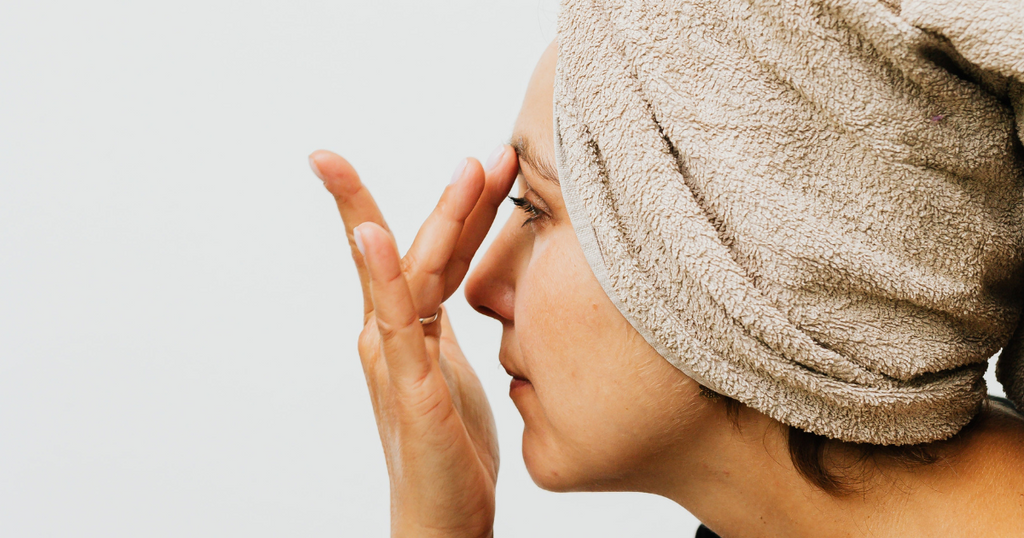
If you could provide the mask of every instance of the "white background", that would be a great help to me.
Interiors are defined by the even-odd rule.
[[[407,246],[462,156],[485,157],[508,136],[535,61],[554,35],[557,1],[202,1],[167,2],[3,2],[0,6],[0,537],[122,537],[207,536],[286,537],[388,536],[387,475],[354,343],[362,322],[359,289],[333,202],[307,167],[307,154],[322,147],[350,158],[380,201],[402,246]],[[666,499],[642,494],[551,494],[531,484],[520,455],[521,419],[507,396],[508,379],[496,360],[499,325],[470,311],[459,292],[449,304],[458,334],[495,408],[502,454],[496,533],[500,537],[692,537],[697,520]]]
[[[354,342],[362,324],[359,288],[332,200],[307,167],[307,154],[320,147],[349,157],[377,196],[403,247],[407,246],[462,157],[484,158],[509,135],[534,63],[555,34],[556,1],[326,1],[32,2],[0,2],[0,537],[287,537],[388,536],[387,475]],[[669,500],[642,494],[551,494],[532,485],[520,456],[521,419],[507,396],[509,379],[496,362],[499,325],[469,310],[459,292],[450,303],[458,334],[494,405],[502,453],[496,533],[499,537],[692,537],[697,521]]]

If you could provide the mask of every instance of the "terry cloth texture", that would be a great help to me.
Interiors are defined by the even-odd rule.
[[[1017,0],[766,0],[564,0],[558,24],[559,56],[555,86],[556,154],[563,193],[575,229],[594,272],[627,320],[671,363],[698,382],[797,428],[846,441],[901,445],[951,437],[976,414],[987,393],[983,376],[988,358],[1003,348],[996,371],[1010,399],[1024,409],[1024,285],[1024,149],[1024,4]]]

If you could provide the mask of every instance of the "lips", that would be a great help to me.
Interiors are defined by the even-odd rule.
[[[514,372],[503,364],[501,368],[505,368],[505,373],[506,373],[512,376],[512,382],[509,383],[509,396],[514,395],[517,389],[530,386],[529,380]]]
[[[518,355],[514,352],[506,351],[506,345],[510,344],[503,336],[502,343],[502,348],[499,352],[498,356],[500,364],[508,375],[512,377],[509,389],[509,396],[514,400],[520,397],[519,395],[532,388],[532,384],[528,378],[520,372],[516,366],[510,358]]]
[[[510,397],[517,393],[519,389],[532,386],[530,382],[526,380],[517,378],[513,378],[510,383],[509,389],[509,393]]]
[[[499,361],[501,365],[508,375],[512,377],[515,380],[530,382],[527,378],[514,369],[509,366],[506,361],[499,357]]]
[[[506,372],[511,377],[516,380],[526,381],[528,382],[529,380],[523,376],[511,370],[503,363],[502,366]]]

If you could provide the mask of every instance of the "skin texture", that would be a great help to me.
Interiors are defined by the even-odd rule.
[[[833,462],[863,477],[863,493],[836,498],[814,487],[797,473],[789,459],[785,427],[748,407],[729,417],[723,402],[701,398],[697,385],[657,354],[617,311],[590,271],[565,211],[553,166],[552,91],[556,51],[553,43],[536,66],[509,147],[499,149],[486,172],[476,160],[468,159],[405,255],[401,258],[376,206],[347,160],[323,150],[310,155],[311,165],[336,200],[363,285],[366,317],[359,349],[391,479],[392,536],[492,536],[498,457],[492,414],[480,384],[461,352],[443,311],[439,322],[421,326],[417,318],[431,316],[465,279],[465,297],[475,309],[503,324],[499,361],[514,378],[509,394],[524,419],[523,456],[534,482],[551,491],[643,491],[672,498],[724,537],[769,536],[1021,536],[1024,531],[1024,425],[1019,415],[997,408],[987,409],[979,428],[943,450],[941,463],[912,470],[879,462],[859,462],[856,452],[840,447],[829,454]],[[467,278],[468,264],[493,221],[495,209],[513,186],[525,209],[514,213]]]

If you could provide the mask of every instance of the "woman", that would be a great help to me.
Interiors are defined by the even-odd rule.
[[[645,491],[674,499],[721,536],[1024,536],[1024,419],[1009,406],[984,401],[984,359],[1005,345],[999,374],[1010,395],[1020,400],[1019,345],[1022,201],[1019,140],[1012,130],[1012,104],[1024,99],[1012,68],[1000,75],[970,38],[985,25],[957,24],[961,17],[985,18],[989,8],[939,1],[927,6],[835,0],[744,1],[564,3],[558,41],[543,54],[532,78],[511,139],[482,164],[464,160],[407,254],[401,259],[372,198],[346,160],[322,150],[311,155],[311,166],[337,201],[363,285],[366,323],[358,345],[391,477],[393,536],[490,536],[499,456],[490,408],[440,306],[464,281],[467,301],[504,327],[498,360],[512,377],[509,395],[524,418],[523,456],[534,482],[551,491]],[[469,276],[468,267],[504,196],[514,187],[515,212]],[[936,111],[918,124],[919,108]]]

